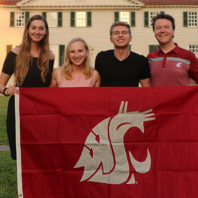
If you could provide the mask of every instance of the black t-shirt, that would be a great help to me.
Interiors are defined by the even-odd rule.
[[[38,58],[32,58],[32,61],[29,66],[28,71],[22,84],[21,87],[48,87],[51,80],[51,76],[53,69],[54,60],[49,60],[49,70],[45,77],[46,81],[45,83],[42,81],[41,76],[41,71],[38,67],[37,64]],[[14,71],[16,63],[16,58],[17,54],[13,53],[15,52],[10,51],[5,59],[2,71],[3,72],[9,75],[11,75],[15,72]]]
[[[136,53],[132,52],[130,52],[130,54],[126,59],[121,61],[116,58],[114,54],[114,50],[109,50],[107,51],[101,51],[96,57],[95,64],[95,68],[99,73],[101,77],[101,86],[110,86],[108,87],[117,86],[126,86],[137,87],[139,83],[140,80],[143,79],[150,78],[150,71],[148,61],[145,57]]]

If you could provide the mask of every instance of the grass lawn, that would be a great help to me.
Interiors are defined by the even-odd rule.
[[[16,190],[17,186],[16,169],[16,161],[12,160],[10,156],[10,151],[0,151],[0,198],[17,198],[17,192]],[[8,143],[6,129],[6,122],[7,106],[9,98],[10,97],[0,96],[0,145],[7,145]]]
[[[0,198],[17,198],[17,187],[16,170],[16,161],[11,159],[10,155],[10,151],[0,151]]]
[[[7,110],[7,106],[9,98],[10,97],[0,96],[0,145],[4,145],[6,144],[7,146],[8,142],[6,130],[6,120]]]

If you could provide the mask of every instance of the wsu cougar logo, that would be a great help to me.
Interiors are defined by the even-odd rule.
[[[120,107],[119,112],[115,116],[106,118],[95,126],[86,139],[84,147],[80,157],[74,168],[84,167],[84,172],[81,181],[86,181],[102,183],[113,184],[119,184],[123,183],[132,184],[136,183],[135,179],[134,174],[131,173],[126,151],[124,145],[124,136],[128,130],[133,127],[138,127],[143,134],[144,132],[144,121],[149,121],[154,120],[154,113],[150,110],[143,112],[136,111],[134,112],[127,112],[128,102],[122,101]],[[147,156],[145,161],[141,162],[137,161],[129,150],[129,155],[131,163],[137,173],[146,173],[150,170],[151,164],[151,159],[149,150],[147,148]]]

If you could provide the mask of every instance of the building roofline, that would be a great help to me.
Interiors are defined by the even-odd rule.
[[[17,3],[21,1],[22,0],[0,0],[0,5],[12,5],[16,6]]]
[[[138,2],[139,1],[139,5],[135,6],[136,7],[151,6],[149,5],[158,6],[163,6],[161,5],[168,6],[180,6],[184,5],[187,6],[198,5],[198,0],[163,0],[134,0],[134,2]],[[32,0],[0,0],[0,5],[5,6],[11,6],[24,7],[28,8],[31,6],[27,6],[24,4]],[[104,8],[111,7],[116,7],[116,5],[97,5],[90,6],[92,5],[88,5],[85,7],[95,8],[93,7],[100,8],[98,7]],[[74,8],[78,7],[82,7],[83,6],[74,5],[68,6],[64,6],[58,5],[60,6],[55,6],[56,8],[59,7],[74,7]],[[128,0],[132,3],[133,3],[133,0]],[[42,8],[46,6],[39,6],[37,7],[42,7]],[[134,4],[132,4],[131,8],[132,7],[134,7]],[[124,7],[126,6],[122,6],[120,8]],[[37,6],[35,6],[33,7],[36,8]],[[52,7],[52,6],[48,6],[50,7]]]
[[[198,0],[167,0],[169,1],[165,0],[138,0],[140,1],[146,5],[198,5]]]

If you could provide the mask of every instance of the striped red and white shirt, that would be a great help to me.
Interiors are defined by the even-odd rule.
[[[190,79],[190,78],[194,79],[197,84],[198,82],[198,60],[195,55],[191,52],[176,45],[174,49],[167,53],[166,54],[159,48],[155,51],[150,53],[147,57],[149,59],[149,63],[151,72],[151,86],[184,86],[189,85]]]

